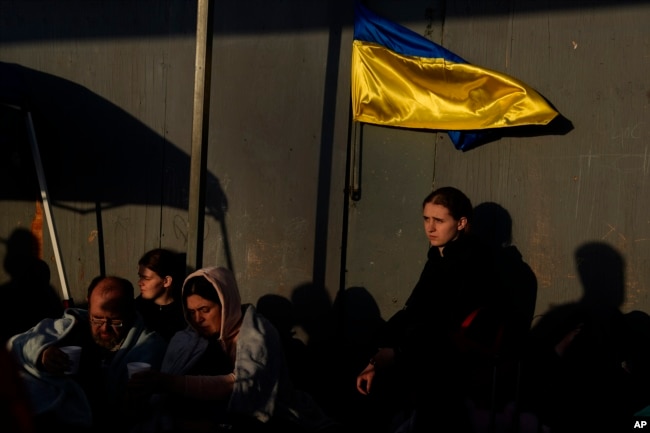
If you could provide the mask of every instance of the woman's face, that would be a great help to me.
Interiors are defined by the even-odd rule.
[[[189,321],[198,333],[205,337],[219,336],[221,329],[222,308],[220,304],[214,302],[206,299],[196,294],[192,294],[186,298],[186,313]]]
[[[142,265],[139,265],[138,272],[138,284],[142,298],[151,300],[155,300],[165,295],[168,287],[169,287],[168,278],[163,278],[150,269]]]
[[[459,220],[455,220],[450,214],[448,209],[441,205],[430,203],[426,203],[423,209],[423,215],[424,229],[431,246],[441,249],[450,242],[456,239],[459,235],[460,231],[464,229],[468,220],[464,216]]]

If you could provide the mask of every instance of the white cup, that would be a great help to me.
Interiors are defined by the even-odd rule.
[[[64,346],[59,348],[62,351],[67,354],[71,362],[71,366],[65,371],[65,374],[72,375],[77,373],[79,368],[80,358],[82,350],[82,346]]]
[[[133,374],[143,371],[150,370],[151,368],[151,364],[144,362],[131,362],[127,364],[128,376],[130,378],[131,378]]]

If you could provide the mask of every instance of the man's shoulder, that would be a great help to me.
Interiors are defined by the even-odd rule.
[[[166,350],[168,346],[168,342],[158,332],[142,327],[137,330],[138,333],[136,338],[129,343],[127,343],[128,346],[129,358],[135,358],[149,362],[154,362],[157,366],[161,362]],[[145,358],[141,358],[143,354]]]
[[[131,348],[138,348],[144,345],[145,346],[150,348],[153,346],[167,347],[167,340],[158,332],[147,327],[141,314],[138,312],[136,316],[136,320],[130,332],[131,336],[126,339],[132,339]]]
[[[88,320],[89,316],[89,313],[87,309],[75,307],[70,307],[65,309],[61,318],[72,318],[84,320]]]
[[[154,330],[144,327],[140,331],[138,339],[140,341],[145,341],[149,344],[156,344],[161,342],[166,345],[166,341],[161,335],[161,334]]]

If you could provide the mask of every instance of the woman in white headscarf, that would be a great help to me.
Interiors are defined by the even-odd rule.
[[[292,387],[279,335],[273,325],[250,304],[242,305],[239,292],[232,272],[223,267],[208,267],[193,272],[185,280],[182,291],[183,308],[189,325],[185,330],[177,332],[170,341],[160,373],[152,371],[135,375],[130,382],[131,390],[135,392],[155,392],[153,415],[141,430],[158,432],[173,431],[193,432],[212,431],[220,427],[251,432],[279,428],[284,431],[311,432],[330,430],[336,426],[318,407],[309,396]]]

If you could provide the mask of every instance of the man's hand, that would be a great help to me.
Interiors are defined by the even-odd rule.
[[[369,363],[363,371],[357,376],[356,383],[357,390],[364,395],[368,395],[370,392],[373,380],[376,373],[375,366],[374,364]]]
[[[357,389],[361,394],[366,395],[370,393],[373,381],[377,371],[387,367],[393,365],[395,361],[395,350],[392,348],[381,348],[371,359],[367,366],[365,368],[357,377],[356,383],[357,385]]]

